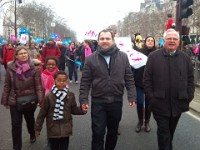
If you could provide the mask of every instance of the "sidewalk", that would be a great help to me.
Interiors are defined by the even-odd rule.
[[[197,87],[196,85],[195,91],[194,98],[190,104],[190,111],[196,115],[200,117],[200,87]]]

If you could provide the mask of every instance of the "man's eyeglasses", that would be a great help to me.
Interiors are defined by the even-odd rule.
[[[176,38],[166,38],[167,41],[178,41],[178,39]]]

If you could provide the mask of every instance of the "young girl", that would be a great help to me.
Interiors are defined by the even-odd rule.
[[[64,71],[58,71],[54,76],[54,84],[51,90],[45,97],[44,104],[41,108],[35,123],[35,131],[36,137],[40,137],[40,131],[41,131],[44,120],[46,118],[47,131],[47,135],[48,137],[51,150],[68,150],[69,140],[69,136],[72,135],[72,115],[70,114],[78,115],[82,115],[84,114],[80,107],[77,107],[77,106],[74,93],[73,93],[68,90],[68,86],[67,75]]]
[[[57,68],[58,64],[58,60],[54,57],[49,57],[47,58],[46,58],[45,62],[45,66],[46,68],[42,73],[41,75],[42,85],[45,92],[45,95],[50,91],[53,85],[53,77],[56,72],[60,70]]]

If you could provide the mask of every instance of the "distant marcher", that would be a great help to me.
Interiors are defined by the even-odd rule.
[[[123,100],[124,88],[125,86],[128,92],[128,97],[129,105],[133,107],[135,104],[136,97],[136,93],[133,76],[131,70],[127,54],[119,50],[115,43],[114,37],[113,33],[107,30],[102,30],[98,36],[98,42],[99,46],[95,52],[88,56],[85,60],[85,64],[82,72],[82,76],[80,86],[80,91],[79,100],[83,111],[87,111],[89,103],[88,97],[91,88],[91,107],[92,129],[92,150],[114,150],[117,143],[118,127],[121,119],[122,113],[122,106]],[[104,137],[106,132],[106,138]]]
[[[59,48],[55,43],[53,38],[50,38],[49,41],[45,46],[42,51],[42,62],[44,63],[46,58],[51,57],[57,57],[55,58],[59,59],[61,55],[61,52]]]
[[[77,43],[77,49],[76,53],[79,58],[78,61],[79,61],[83,64],[80,66],[80,71],[82,71],[84,64],[85,57],[84,52],[84,47],[83,43]]]
[[[68,49],[67,50],[65,55],[68,66],[69,78],[70,81],[68,82],[72,83],[73,79],[73,75],[74,77],[75,83],[79,83],[78,80],[78,72],[77,74],[78,67],[75,63],[75,60],[76,62],[79,58],[79,56],[77,54],[77,49],[75,43],[76,42],[71,42]]]
[[[39,47],[39,52],[42,57],[42,53],[44,46],[45,48],[45,44],[44,41],[41,41],[38,47]]]
[[[34,129],[35,120],[34,115],[35,110],[28,111],[24,112],[19,111],[17,108],[16,102],[16,98],[23,96],[26,96],[37,95],[39,105],[41,106],[43,102],[44,95],[41,82],[41,74],[40,69],[33,64],[30,60],[28,53],[28,51],[25,47],[19,46],[15,51],[15,60],[8,64],[8,67],[6,73],[3,93],[2,94],[1,104],[5,106],[8,110],[10,108],[11,119],[12,131],[13,149],[16,150],[21,150],[22,148],[22,117],[24,116],[30,136],[30,143],[34,143],[36,140]]]
[[[159,150],[172,150],[173,148],[172,143],[175,130],[182,113],[189,110],[189,103],[193,100],[195,90],[194,81],[193,66],[191,60],[188,55],[179,50],[178,49],[180,38],[179,34],[173,29],[168,29],[164,35],[164,48],[155,51],[149,54],[148,60],[145,69],[143,82],[144,80],[145,95],[149,101],[149,105],[153,113],[154,118],[157,123],[157,134],[158,144]]]
[[[61,55],[59,59],[59,63],[58,66],[59,70],[61,70],[65,71],[65,64],[66,60],[65,56],[66,52],[66,48],[63,44],[62,41],[59,41],[55,44],[59,46],[61,53]]]
[[[136,132],[140,132],[144,123],[145,126],[145,131],[148,132],[151,130],[149,123],[150,121],[151,112],[149,109],[149,102],[148,97],[145,97],[144,92],[143,78],[144,70],[145,66],[142,67],[137,69],[133,69],[133,71],[135,83],[137,94],[137,107],[138,123],[135,129]],[[145,39],[143,48],[138,51],[140,52],[147,56],[156,49],[155,44],[155,39],[151,36],[147,36]]]
[[[174,19],[173,21],[172,14],[169,14],[167,15],[168,19],[166,25],[166,31],[171,28],[173,27]]]
[[[83,43],[84,47],[84,53],[85,57],[89,56],[91,53],[92,55],[91,42],[92,41],[86,40],[85,39]]]
[[[36,43],[35,42],[31,42],[29,46],[29,47],[28,51],[29,49],[30,58],[33,59],[38,59],[39,51],[37,47],[36,48]]]
[[[7,47],[4,48],[4,54],[2,59],[2,63],[5,67],[6,70],[7,68],[8,63],[14,59],[14,53],[15,49],[12,43],[8,43]]]
[[[2,60],[4,56],[6,51],[7,51],[8,40],[7,42],[5,39],[4,43],[1,48],[1,58]],[[7,68],[7,64],[6,63],[3,64],[6,71]]]
[[[41,132],[44,119],[46,119],[47,131],[47,135],[48,137],[51,150],[68,150],[69,140],[69,136],[73,135],[72,134],[72,115],[70,114],[77,115],[82,115],[84,114],[81,109],[81,108],[77,106],[74,93],[70,92],[68,88],[67,74],[63,71],[58,71],[54,76],[54,84],[51,91],[45,97],[44,104],[41,108],[36,120],[35,127],[35,132],[37,137],[39,137]]]

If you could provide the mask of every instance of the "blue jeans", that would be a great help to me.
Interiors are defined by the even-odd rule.
[[[137,97],[137,108],[148,108],[149,104],[149,103],[148,99],[145,98],[144,89],[139,87],[136,87]]]
[[[68,69],[69,73],[69,80],[72,80],[72,76],[74,75],[74,80],[77,81],[78,80],[77,71],[77,66],[74,62],[70,62]]]
[[[137,108],[144,108],[145,102],[144,89],[139,87],[136,87],[137,97]]]

